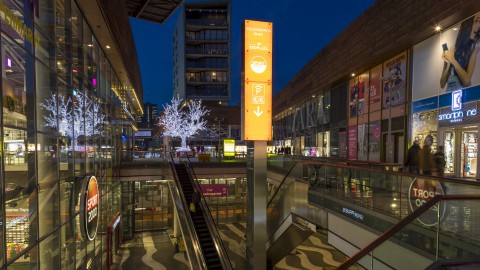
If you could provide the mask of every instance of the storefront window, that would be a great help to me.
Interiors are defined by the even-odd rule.
[[[20,270],[26,269],[24,270],[31,269],[39,269],[38,260],[37,258],[38,254],[38,246],[35,246],[27,252],[25,253],[21,256],[16,259],[13,263],[9,265],[9,269],[22,269]],[[15,245],[8,245],[7,243],[7,260],[9,260],[13,258],[18,254],[17,250],[19,250],[19,247]]]
[[[83,18],[76,5],[72,1],[71,8],[71,35],[72,35],[71,39],[72,53],[73,73],[80,73],[83,71],[82,67],[83,63],[82,59],[83,55],[83,41],[82,37],[83,31]]]
[[[58,112],[57,110],[59,101],[57,95],[56,90],[55,77],[55,73],[46,66],[39,61],[37,61],[36,64],[36,95],[37,102],[39,106],[36,106],[37,126],[37,131],[58,131],[58,118],[57,116]]]
[[[58,236],[58,231],[50,235],[44,240],[40,242],[40,251],[41,265],[40,269],[59,269],[60,259],[60,255],[59,244],[60,240]]]
[[[58,187],[58,158],[57,138],[45,134],[37,133],[37,150],[39,194],[39,233],[40,237],[50,232],[59,225],[58,198],[59,200]]]
[[[366,161],[368,157],[368,125],[366,124],[360,124],[359,123],[358,128],[357,137],[358,135],[357,142],[358,144],[357,149],[358,153],[357,154],[357,159],[359,160]]]
[[[327,132],[321,132],[317,133],[317,147],[315,150],[315,156],[320,157],[329,157],[330,155],[330,131],[325,131]]]
[[[433,110],[431,111],[422,112],[413,114],[412,129],[412,136],[413,140],[417,140],[423,143],[423,139],[428,135],[432,135],[434,138],[434,142],[432,146],[432,150],[435,150],[438,119],[438,110]]]
[[[70,222],[61,227],[61,238],[60,236],[61,242],[61,269],[75,269],[75,263],[76,243],[75,238],[73,233],[73,229]]]
[[[5,161],[5,175],[4,179],[5,183],[6,225],[8,229],[6,232],[6,239],[7,259],[9,260],[15,257],[16,253],[20,252],[31,244],[34,244],[36,239],[36,221],[31,219],[30,211],[36,211],[36,202],[36,179],[29,176],[34,175],[34,161],[35,145],[25,145],[28,140],[26,131],[24,130],[9,128],[4,128],[4,146],[3,150]],[[10,255],[8,256],[8,250],[10,250]]]
[[[85,268],[86,268],[86,259],[87,261],[86,254],[86,247],[87,241],[81,239],[80,235],[77,235],[75,243],[76,255],[76,269]],[[80,222],[79,215],[77,215],[76,218],[76,223],[77,231],[76,229],[77,234],[80,234]]]
[[[381,121],[375,121],[369,123],[368,136],[368,157],[369,161],[379,162],[380,160],[380,152],[381,130]]]
[[[16,127],[21,127],[25,128],[27,125],[26,108],[27,110],[27,101],[26,92],[32,90],[26,88],[30,87],[34,76],[33,72],[32,57],[28,54],[12,40],[2,34],[2,47],[4,50],[2,56],[2,65],[5,71],[3,79],[3,90],[4,120],[4,124]]]

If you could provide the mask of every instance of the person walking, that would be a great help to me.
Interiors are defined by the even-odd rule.
[[[190,205],[190,211],[194,213],[200,210],[200,208],[201,194],[196,190],[195,189],[192,195],[192,199]]]
[[[436,151],[434,155],[434,159],[437,171],[438,171],[438,176],[444,176],[445,167],[446,163],[445,159],[444,146],[438,146],[438,150]]]
[[[420,173],[420,168],[419,151],[421,150],[420,146],[420,142],[416,139],[413,144],[408,150],[406,159],[404,164],[405,168],[408,168],[408,172],[418,174]]]
[[[435,166],[435,165],[431,148],[431,146],[433,143],[433,138],[431,135],[427,135],[424,140],[424,144],[423,147],[419,152],[419,156],[420,166],[421,170],[424,175],[432,175],[432,172]]]

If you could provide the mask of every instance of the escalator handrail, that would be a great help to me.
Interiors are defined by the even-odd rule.
[[[205,200],[203,195],[201,191],[201,188],[198,182],[198,179],[189,159],[187,155],[188,161],[186,165],[187,170],[190,176],[193,181],[194,188],[200,195],[200,200],[201,208],[205,210],[201,212],[207,220],[206,224],[208,227],[220,258],[221,264],[222,262],[223,269],[233,269],[227,252],[219,233],[217,226],[216,227],[211,215],[211,211],[208,205]]]
[[[480,200],[480,195],[437,195],[431,199],[401,220],[398,223],[391,227],[382,234],[352,256],[335,269],[340,270],[344,270],[358,262],[363,257],[371,252],[377,247],[395,235],[396,233],[415,220],[422,214],[441,201],[454,200]]]
[[[289,176],[292,171],[297,164],[300,164],[296,162],[290,167],[290,168],[283,178],[278,187],[275,191],[274,193],[267,204],[267,209],[269,209],[275,198],[277,194],[281,188],[284,184],[286,180]]]
[[[480,260],[441,260],[436,262],[424,269],[426,270],[430,270],[443,269],[445,269],[440,267],[444,266],[457,266],[455,267],[462,266],[469,266],[473,264],[477,264],[480,265]]]
[[[188,232],[191,236],[191,242],[183,240],[187,248],[186,249],[191,266],[198,265],[202,269],[208,269],[204,255],[200,256],[199,252],[195,251],[201,250],[200,245],[199,238],[194,228],[193,222],[191,218],[187,218],[186,220],[188,224],[187,225]],[[173,178],[178,191],[182,190],[180,195],[180,191],[178,195],[181,201],[180,203],[183,210],[186,214],[189,210],[189,208],[181,186],[177,172],[175,168],[175,164],[172,157],[172,161],[169,161],[173,175]],[[182,229],[182,226],[180,226],[183,234],[185,234]]]

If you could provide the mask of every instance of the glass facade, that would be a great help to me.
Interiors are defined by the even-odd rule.
[[[106,269],[106,235],[107,225],[121,209],[120,186],[113,181],[113,168],[119,164],[119,153],[127,144],[120,140],[122,134],[129,134],[129,128],[111,124],[117,119],[121,119],[122,115],[119,105],[125,94],[124,89],[78,8],[73,0],[50,0],[40,1],[38,6],[25,5],[23,1],[5,0],[0,2],[1,18],[1,41],[2,107],[1,127],[2,153],[0,161],[0,185],[4,190],[0,206],[0,266],[16,269]],[[99,184],[100,207],[98,232],[94,241],[85,240],[80,233],[80,195],[84,178],[95,174]]]

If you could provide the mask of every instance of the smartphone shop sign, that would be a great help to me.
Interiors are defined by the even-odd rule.
[[[461,105],[460,109],[455,109],[454,106],[446,107],[439,109],[438,120],[439,127],[447,127],[451,126],[460,125],[471,124],[480,122],[480,113],[477,107],[477,101],[466,103]]]

